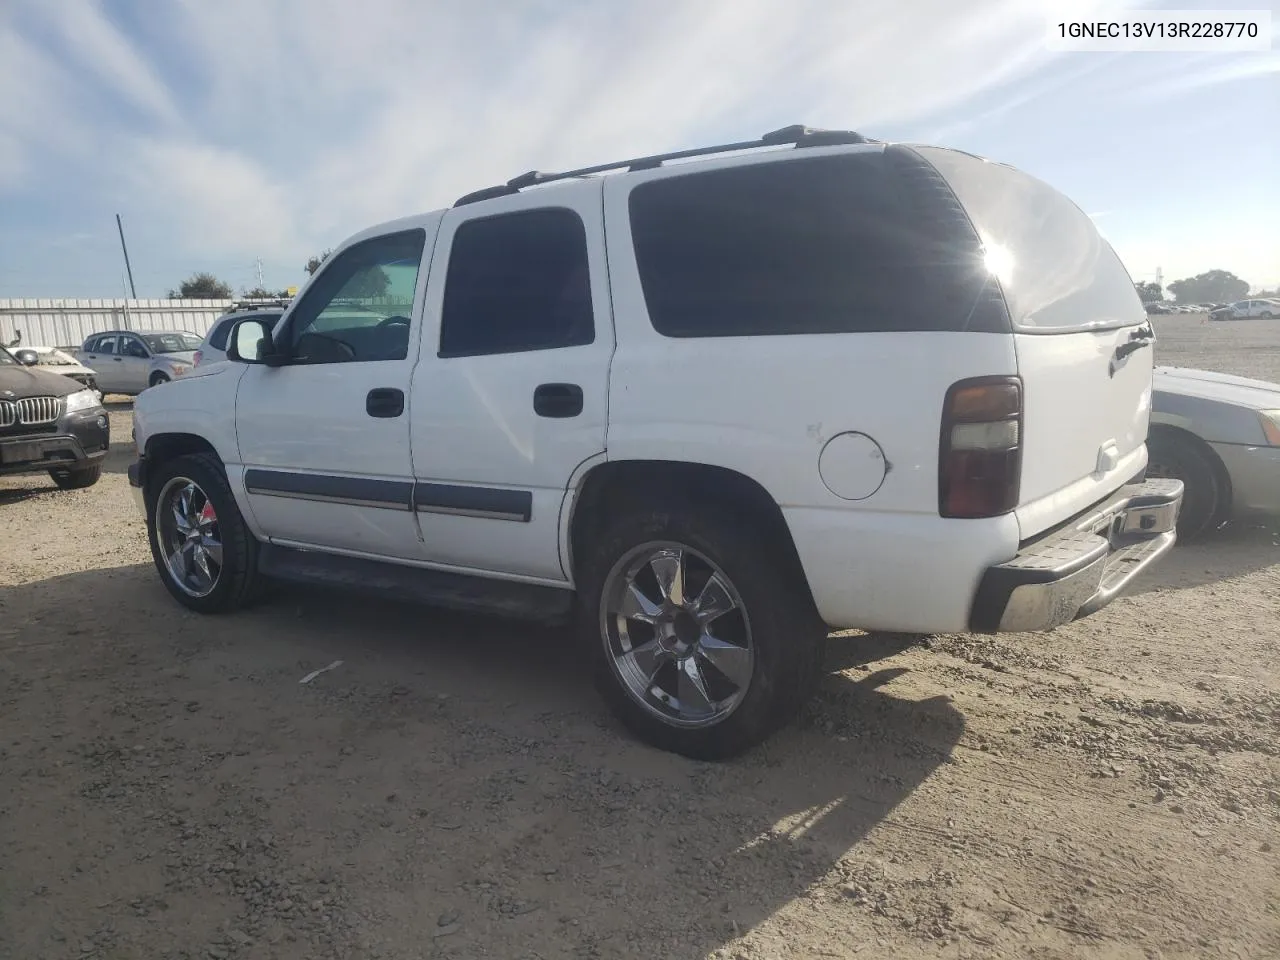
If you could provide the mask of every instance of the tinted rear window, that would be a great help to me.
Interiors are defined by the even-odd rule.
[[[975,267],[976,239],[964,218],[940,210],[936,186],[919,186],[920,170],[937,175],[913,154],[914,168],[878,151],[768,162],[659,179],[637,186],[630,195],[631,229],[647,308],[655,329],[670,337],[694,337],[968,329],[987,279]]]
[[[1050,333],[1141,324],[1147,317],[1131,278],[1111,246],[1101,237],[1089,216],[1062,193],[1026,173],[959,152],[937,148],[917,148],[919,152],[942,173],[970,217],[983,243],[994,253],[990,260],[999,277],[1014,324],[1024,332]]]

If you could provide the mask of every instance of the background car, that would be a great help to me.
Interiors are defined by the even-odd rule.
[[[0,476],[47,473],[59,488],[66,490],[87,488],[98,482],[110,444],[110,423],[98,393],[36,364],[20,362],[8,349],[0,347]]]
[[[201,345],[200,337],[185,331],[121,331],[117,330],[91,335],[76,353],[77,360],[95,371],[99,389],[104,393],[135,395],[150,387],[167,382],[187,372],[194,364],[194,353]]]
[[[200,366],[226,359],[226,347],[227,335],[235,322],[247,318],[268,320],[274,325],[284,313],[289,301],[280,300],[272,304],[252,304],[238,305],[230,311],[217,319],[194,354],[193,366]]]
[[[10,350],[20,363],[27,366],[36,366],[54,373],[68,377],[91,389],[97,390],[95,371],[77,361],[72,355],[58,348],[45,346],[27,346]]]
[[[1179,539],[1194,539],[1227,520],[1259,515],[1280,515],[1280,384],[1189,368],[1157,367],[1153,373],[1153,403],[1148,445],[1149,457],[1148,476],[1177,478],[1184,483],[1184,496],[1178,523]]]
[[[1211,320],[1232,320],[1254,318],[1261,318],[1272,319],[1280,316],[1280,302],[1269,299],[1251,299],[1238,301],[1214,311],[1209,315]]]

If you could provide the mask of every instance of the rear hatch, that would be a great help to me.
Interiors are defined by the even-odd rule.
[[[943,175],[966,210],[984,245],[987,266],[999,278],[1013,326],[1018,369],[1024,392],[1021,481],[1016,513],[1022,538],[1030,538],[1088,508],[1134,477],[1146,464],[1145,445],[1151,406],[1154,335],[1128,271],[1085,213],[1057,190],[1021,171],[956,151],[918,146],[917,150]]]

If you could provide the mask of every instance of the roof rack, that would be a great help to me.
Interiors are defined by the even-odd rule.
[[[292,298],[285,298],[249,298],[238,300],[228,309],[227,313],[250,310],[257,310],[265,308],[288,308]]]
[[[514,194],[525,188],[559,180],[581,177],[624,168],[633,171],[659,168],[666,161],[776,146],[792,145],[797,148],[846,144],[874,143],[878,142],[853,131],[819,129],[796,124],[766,133],[757,140],[736,142],[623,160],[561,172],[530,171],[501,184],[469,193],[455,201],[454,207],[497,197]]]

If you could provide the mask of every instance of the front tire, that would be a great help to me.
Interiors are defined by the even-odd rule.
[[[238,609],[255,597],[261,578],[257,570],[258,544],[245,523],[230,488],[222,463],[211,452],[184,455],[163,463],[147,484],[147,526],[154,562],[167,589],[180,604],[201,613],[227,613]]]
[[[757,745],[793,718],[818,685],[827,630],[816,613],[801,572],[779,557],[784,555],[749,519],[705,506],[686,505],[624,514],[604,529],[580,564],[580,626],[599,692],[626,727],[643,740],[662,749],[705,761],[727,759]]]
[[[1177,523],[1179,540],[1192,541],[1202,537],[1216,526],[1227,505],[1229,494],[1212,459],[1213,454],[1194,437],[1159,431],[1148,439],[1149,462],[1147,476],[1179,479],[1184,483],[1183,500]]]
[[[64,490],[84,489],[93,486],[99,481],[103,466],[99,463],[92,466],[76,469],[53,469],[49,471],[51,478],[58,488]]]
[[[149,386],[153,387],[170,382],[170,377],[163,373],[159,372],[153,374],[149,382]]]

